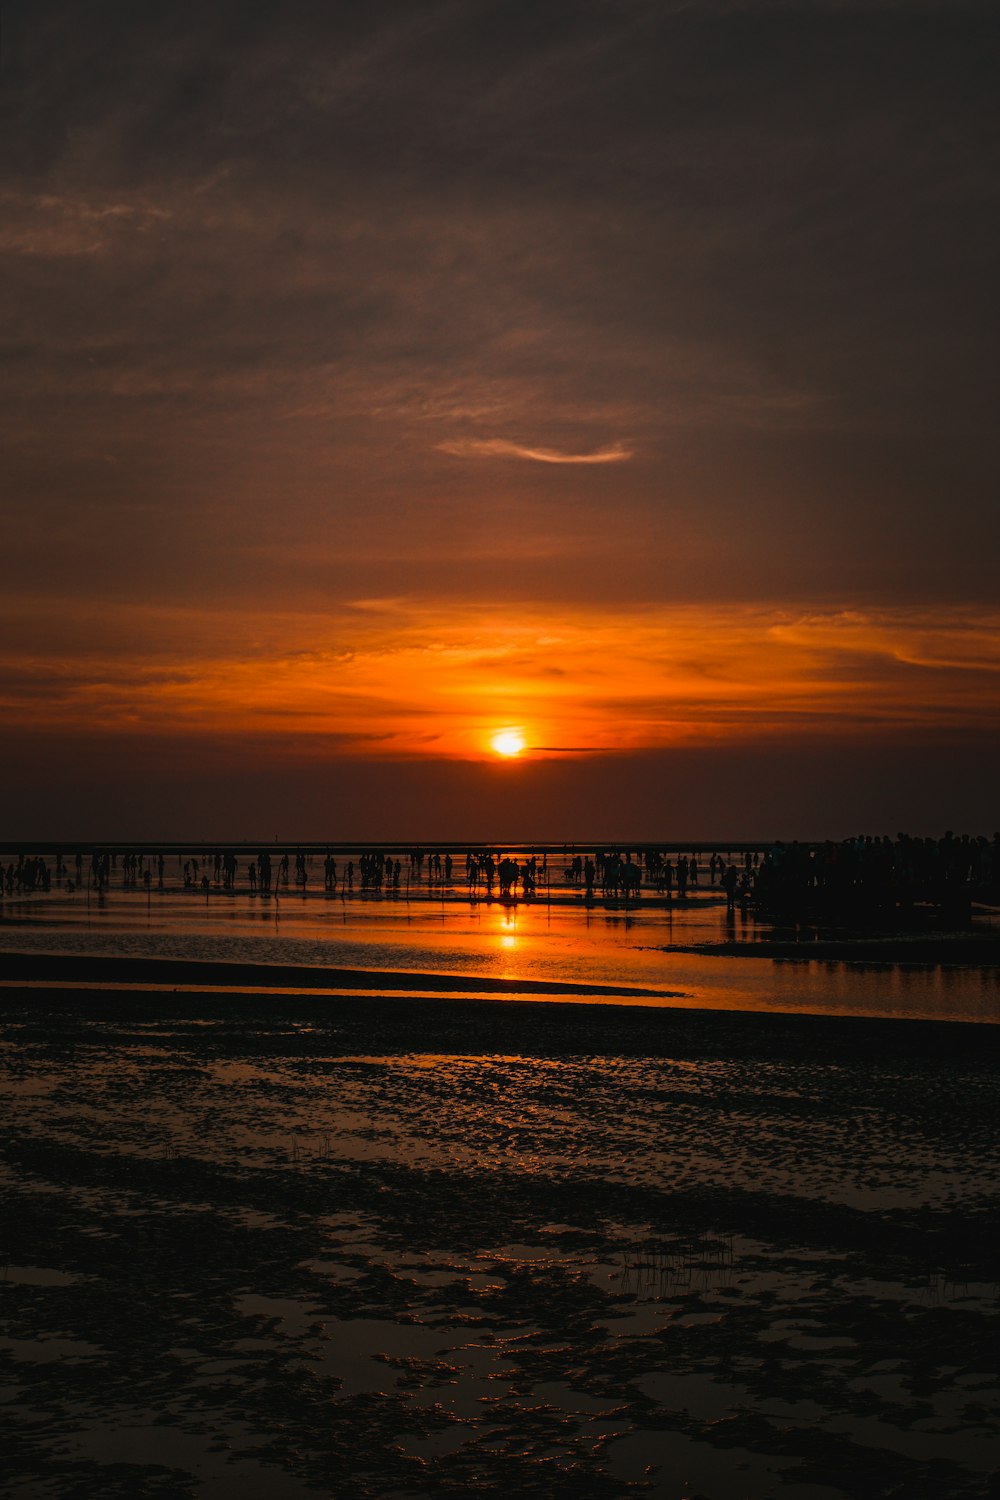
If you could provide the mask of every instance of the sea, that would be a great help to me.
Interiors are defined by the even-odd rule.
[[[1000,1022],[1000,967],[996,963],[892,962],[892,935],[774,925],[747,908],[728,911],[721,889],[703,882],[684,899],[668,901],[648,892],[631,899],[586,899],[555,866],[533,899],[471,898],[457,861],[452,883],[416,877],[397,891],[324,890],[322,860],[312,858],[304,888],[279,884],[270,894],[185,882],[180,859],[168,859],[162,885],[127,887],[115,869],[108,890],[58,888],[0,900],[0,951],[267,965],[276,969],[274,988],[288,988],[288,969],[306,966],[358,972],[361,988],[373,991],[372,977],[387,971],[415,976],[462,976],[469,988],[450,992],[475,997],[485,980],[506,999],[538,998],[537,985],[547,986],[547,999],[743,1011],[771,1011],[887,1018]],[[974,918],[974,931],[995,933],[1000,914],[984,910]],[[833,939],[850,957],[814,957],[810,950]],[[948,933],[934,933],[933,957],[945,952]],[[331,988],[341,993],[351,986],[342,974]],[[582,986],[599,987],[601,993],[581,994]]]

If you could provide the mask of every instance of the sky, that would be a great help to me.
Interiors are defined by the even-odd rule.
[[[13,2],[4,7],[0,416],[4,455],[0,617],[0,838],[622,839],[818,837],[999,827],[1000,631],[998,464],[998,40],[996,5],[955,0],[372,0]]]

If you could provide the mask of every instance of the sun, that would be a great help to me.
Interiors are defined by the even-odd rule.
[[[525,740],[523,734],[517,730],[504,730],[494,735],[491,740],[492,749],[500,756],[509,758],[518,756],[525,748]]]

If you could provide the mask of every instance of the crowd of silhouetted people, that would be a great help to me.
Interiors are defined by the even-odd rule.
[[[976,891],[1000,892],[1000,832],[991,838],[947,833],[942,838],[865,836],[821,843],[781,842],[729,852],[676,852],[660,846],[602,849],[555,858],[551,847],[539,854],[480,847],[463,852],[406,848],[393,853],[381,848],[354,851],[348,858],[328,850],[322,860],[322,889],[326,894],[363,895],[458,894],[463,888],[470,900],[530,901],[563,890],[593,901],[629,902],[645,895],[683,904],[699,892],[718,892],[731,910],[738,905],[791,914],[847,908],[874,912],[921,903],[958,907]],[[168,855],[98,847],[67,859],[20,855],[0,869],[0,896],[24,896],[53,889],[107,892],[115,884],[127,889],[166,889]],[[318,886],[318,851],[261,850],[246,858],[229,846],[200,854],[176,855],[178,878],[184,889],[203,893],[244,890],[267,897]]]
[[[51,889],[52,879],[52,872],[45,860],[39,857],[26,859],[22,858],[16,863],[10,862],[5,868],[0,864],[0,892],[9,895],[27,894],[36,891],[47,891]]]
[[[778,843],[768,850],[757,872],[753,894],[758,904],[770,909],[829,908],[890,909],[928,903],[944,908],[965,906],[975,890],[995,890],[1000,884],[1000,832],[989,838],[948,833],[941,838],[913,837],[899,832],[895,838],[865,836],[823,844]]]

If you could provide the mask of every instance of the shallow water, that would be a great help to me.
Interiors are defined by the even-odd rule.
[[[772,1010],[848,1015],[1000,1022],[1000,966],[786,960],[753,956],[753,941],[773,935],[769,927],[744,914],[728,915],[718,893],[706,889],[670,906],[646,897],[627,909],[616,903],[590,905],[571,893],[510,906],[486,901],[471,903],[460,893],[380,897],[328,895],[321,890],[275,896],[183,890],[175,885],[149,893],[117,888],[100,897],[81,891],[5,900],[0,907],[0,950],[153,957],[468,976],[472,994],[478,979],[508,982],[513,997],[525,981],[648,990],[648,1003],[735,1010]],[[746,941],[746,953],[735,957],[677,951],[686,945]]]

